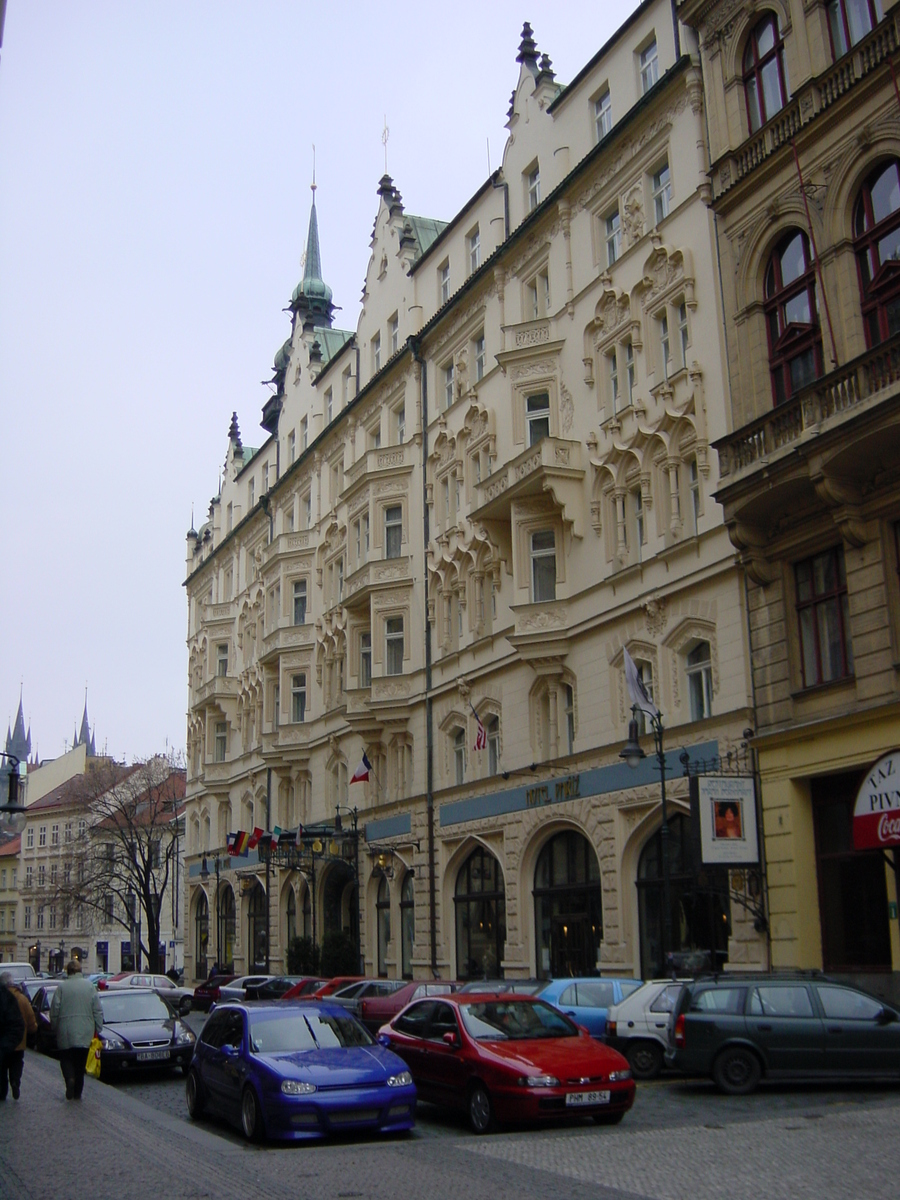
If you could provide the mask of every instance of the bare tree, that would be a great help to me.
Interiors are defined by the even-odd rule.
[[[168,890],[178,886],[177,873],[180,868],[182,821],[185,789],[185,770],[175,758],[158,756],[128,766],[101,759],[84,775],[82,806],[87,819],[84,834],[74,843],[71,866],[57,887],[56,896],[64,908],[77,909],[94,916],[94,923],[120,925],[129,931],[134,954],[139,946],[151,972],[159,970],[160,918]]]

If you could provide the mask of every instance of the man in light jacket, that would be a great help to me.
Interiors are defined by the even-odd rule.
[[[81,1100],[88,1050],[93,1037],[100,1034],[103,1024],[103,1016],[98,994],[91,984],[81,976],[81,963],[73,959],[67,965],[67,977],[55,991],[51,1002],[50,1017],[51,1028],[55,1034],[62,1072],[66,1083],[66,1099]]]

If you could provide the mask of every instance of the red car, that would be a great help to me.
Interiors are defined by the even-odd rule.
[[[358,1017],[372,1032],[376,1032],[412,1002],[424,997],[448,995],[457,991],[460,986],[456,981],[420,982],[413,981],[397,990],[385,995],[377,995],[362,998],[359,1003]]]
[[[321,987],[313,993],[313,999],[322,999],[333,994],[333,993],[354,982],[365,980],[365,976],[339,976],[323,982]]]
[[[599,1042],[557,1010],[539,999],[507,993],[453,996],[415,1001],[379,1032],[379,1041],[394,1051],[408,1064],[421,1100],[464,1110],[475,1133],[487,1133],[495,1123],[560,1119],[577,1114],[591,1115],[598,1124],[617,1124],[634,1103],[635,1085],[626,1058]]]
[[[305,977],[294,983],[284,994],[279,997],[280,1000],[288,1000],[300,998],[309,998],[318,993],[320,987],[329,981],[316,977]]]
[[[208,1012],[212,1004],[220,1001],[219,988],[232,982],[238,976],[232,975],[222,975],[218,974],[209,978],[193,990],[192,1009]]]

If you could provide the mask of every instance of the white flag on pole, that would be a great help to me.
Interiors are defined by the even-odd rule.
[[[659,710],[649,695],[636,666],[627,649],[623,649],[624,666],[627,686],[632,707],[636,707],[650,717],[659,718]]]

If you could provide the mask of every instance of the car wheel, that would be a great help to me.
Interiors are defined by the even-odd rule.
[[[241,1108],[241,1121],[243,1133],[249,1142],[258,1142],[262,1140],[263,1135],[262,1118],[259,1103],[255,1091],[248,1085],[243,1092]]]
[[[467,1109],[470,1126],[476,1134],[484,1134],[490,1131],[494,1122],[494,1116],[492,1104],[489,1093],[482,1083],[475,1083],[469,1092]]]
[[[192,1006],[192,1002],[190,997],[184,997],[180,1006],[180,1013],[185,1016],[191,1013]]]
[[[186,1100],[189,1115],[196,1120],[203,1115],[205,1108],[205,1095],[201,1079],[197,1070],[188,1068],[188,1072],[185,1090]]]
[[[593,1114],[593,1118],[594,1122],[600,1125],[617,1125],[624,1119],[625,1111],[619,1111],[617,1112],[602,1112]]]
[[[183,1076],[187,1077],[190,1073],[191,1068],[190,1063],[186,1062],[181,1064],[180,1068]]]
[[[628,1046],[626,1056],[634,1077],[639,1080],[648,1080],[656,1078],[660,1073],[663,1062],[663,1051],[661,1046],[655,1042],[640,1040]]]
[[[762,1074],[760,1061],[752,1051],[744,1047],[731,1047],[720,1053],[713,1065],[713,1078],[720,1090],[731,1095],[748,1095],[756,1089]]]

